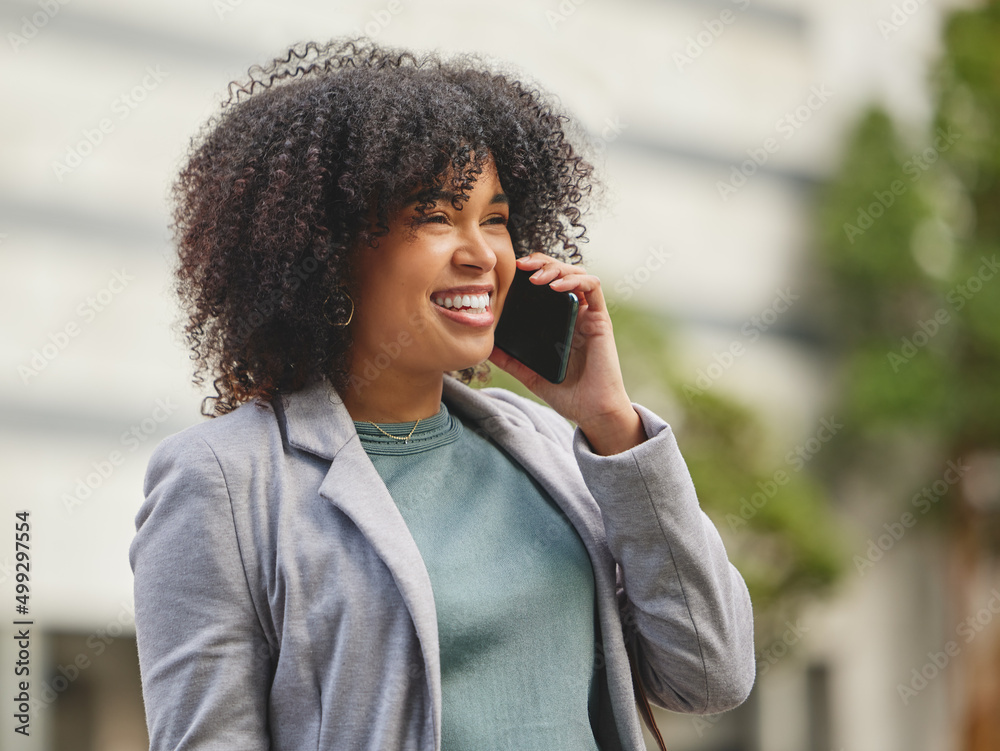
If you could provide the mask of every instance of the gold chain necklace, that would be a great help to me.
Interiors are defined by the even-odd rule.
[[[379,432],[388,437],[398,441],[402,441],[407,444],[415,431],[417,426],[422,418],[420,418],[415,422],[413,427],[407,436],[403,437],[396,436],[389,433],[382,429],[379,425],[372,421],[367,421],[375,427]]]

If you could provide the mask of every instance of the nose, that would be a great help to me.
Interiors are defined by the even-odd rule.
[[[453,255],[453,264],[482,273],[491,272],[497,264],[498,258],[497,251],[478,226],[474,226],[462,233],[460,242]]]

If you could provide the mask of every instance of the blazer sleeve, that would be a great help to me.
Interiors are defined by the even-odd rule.
[[[729,561],[716,527],[700,508],[691,477],[669,425],[646,408],[634,404],[646,430],[647,440],[629,451],[606,457],[595,454],[578,427],[573,438],[573,449],[585,481],[601,510],[609,546],[619,566],[619,598],[625,633],[637,653],[640,676],[651,701],[673,711],[704,714],[725,711],[745,701],[755,679],[752,608],[747,588],[739,572]]]
[[[145,500],[136,516],[136,535],[130,547],[130,561],[134,575],[135,617],[143,694],[152,751],[202,751],[239,748],[243,751],[264,751],[270,747],[267,724],[271,663],[268,645],[251,598],[234,524],[229,489],[217,456],[203,439],[181,433],[165,440],[157,447],[148,466],[144,488]]]

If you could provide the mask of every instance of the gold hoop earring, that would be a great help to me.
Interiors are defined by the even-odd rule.
[[[328,316],[326,314],[326,304],[330,301],[329,295],[324,302],[324,315],[329,325],[337,327],[345,327],[349,325],[353,318],[355,307],[353,299],[345,289],[343,293],[347,298],[352,306],[347,320],[342,323],[337,323],[330,321]]]

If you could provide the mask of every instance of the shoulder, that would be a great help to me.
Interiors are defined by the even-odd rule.
[[[245,460],[260,452],[266,452],[275,440],[280,441],[280,431],[273,407],[267,402],[256,400],[244,404],[225,415],[203,420],[165,438],[155,447],[149,462],[146,479],[147,485],[167,470],[173,468],[196,472],[200,469],[204,471],[219,471],[228,458],[238,456]]]
[[[182,539],[202,540],[235,539],[233,524],[241,514],[259,506],[274,475],[273,457],[282,455],[281,434],[273,408],[269,404],[255,401],[246,403],[229,413],[194,424],[163,439],[153,451],[146,468],[143,484],[144,499],[135,517],[136,534],[131,553],[133,559],[145,549],[164,550]]]
[[[245,447],[249,439],[263,436],[272,431],[278,432],[278,426],[275,411],[270,403],[260,400],[255,400],[243,404],[232,411],[217,417],[207,418],[165,438],[157,447],[157,451],[164,447],[176,450],[181,447],[199,444],[208,444],[221,450],[229,446],[241,445]]]

